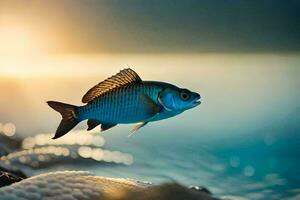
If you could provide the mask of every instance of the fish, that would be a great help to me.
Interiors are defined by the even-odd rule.
[[[131,135],[150,122],[162,120],[173,117],[185,111],[196,107],[201,104],[201,95],[184,88],[180,88],[170,83],[155,81],[143,81],[137,73],[129,67],[122,70],[118,73],[110,77],[99,83],[87,91],[87,93],[83,96],[82,101],[85,105],[79,106],[72,105],[55,101],[46,101],[49,106],[61,114],[62,119],[52,139],[56,139],[61,137],[66,134],[78,124],[82,121],[87,120],[88,131],[100,125],[101,131],[105,131],[114,127],[118,124],[136,124],[131,132]]]

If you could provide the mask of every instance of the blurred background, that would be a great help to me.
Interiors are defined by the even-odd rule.
[[[258,0],[247,1],[239,0],[201,0],[173,1],[119,0],[102,0],[98,1],[64,0],[35,1],[1,0],[0,8],[0,132],[8,137],[29,138],[42,133],[53,133],[56,129],[61,117],[46,105],[46,100],[55,100],[80,105],[82,96],[94,85],[124,68],[131,67],[145,80],[156,80],[168,82],[199,92],[202,97],[202,104],[198,107],[174,118],[149,124],[132,137],[127,137],[131,125],[121,125],[102,134],[106,148],[127,153],[123,160],[126,165],[108,166],[97,165],[87,166],[77,166],[77,169],[92,171],[97,174],[113,177],[125,177],[157,183],[174,181],[187,185],[202,185],[208,187],[215,195],[235,195],[250,199],[296,199],[300,192],[299,164],[300,128],[300,67],[300,12],[300,1]],[[70,169],[70,166],[54,166],[46,170]],[[85,123],[81,123],[77,129],[87,129]],[[85,131],[80,131],[81,135],[90,134]]]

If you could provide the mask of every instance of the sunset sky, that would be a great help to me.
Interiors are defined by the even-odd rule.
[[[251,88],[259,96],[270,93],[273,87],[280,88],[282,92],[294,91],[298,86],[298,69],[300,45],[300,1],[256,0],[247,1],[239,0],[190,0],[186,1],[176,0],[72,0],[0,0],[0,81],[1,97],[0,102],[2,121],[8,120],[17,124],[23,131],[31,132],[27,124],[41,124],[39,130],[49,130],[53,125],[43,123],[51,114],[44,103],[50,99],[80,103],[80,98],[91,86],[125,68],[130,67],[137,71],[144,80],[162,80],[201,90],[206,87],[210,89],[204,92],[204,96],[211,96],[230,93],[226,102],[233,102],[231,96],[246,96]],[[27,122],[8,106],[6,110],[7,104],[14,104],[14,109],[30,115]],[[258,102],[268,102],[269,99],[257,99],[257,101],[252,100],[253,105]],[[228,89],[224,89],[224,85],[228,85]],[[285,94],[288,98],[292,94]],[[281,93],[276,90],[276,95]],[[36,130],[37,126],[31,127]]]
[[[127,1],[117,0],[91,0],[87,1],[79,0],[46,0],[42,1],[30,0],[23,1],[17,0],[0,0],[0,53],[29,51],[53,53],[167,53],[230,52],[298,52],[300,48],[300,1],[296,0],[281,1],[277,0],[253,0],[249,1],[237,0],[189,0],[185,1],[177,0],[155,0],[151,1],[143,0],[131,0]]]

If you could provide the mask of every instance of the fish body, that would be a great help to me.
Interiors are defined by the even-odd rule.
[[[126,124],[131,123],[135,123],[143,121],[150,121],[172,117],[172,115],[161,115],[158,119],[158,116],[153,116],[153,108],[147,103],[144,101],[151,101],[157,105],[160,112],[163,112],[164,107],[160,105],[158,99],[160,93],[163,89],[172,85],[161,82],[145,81],[140,83],[117,88],[107,93],[101,97],[90,103],[86,105],[76,108],[76,116],[81,120],[92,119],[97,120],[103,123]]]
[[[134,132],[149,122],[161,120],[172,117],[181,113],[188,109],[195,107],[200,104],[200,96],[198,93],[192,92],[186,89],[182,89],[169,83],[153,81],[142,81],[138,75],[131,69],[124,69],[117,74],[109,78],[90,89],[83,98],[83,102],[88,104],[81,106],[75,106],[58,102],[51,101],[47,102],[52,108],[61,113],[63,118],[55,134],[54,139],[64,135],[81,121],[88,120],[88,130],[90,130],[101,124],[101,130],[103,131],[113,127],[118,124],[140,123],[134,128]]]

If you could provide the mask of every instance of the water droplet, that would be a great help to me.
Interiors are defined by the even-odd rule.
[[[4,124],[2,128],[3,133],[7,136],[10,137],[14,135],[16,131],[16,128],[14,124],[12,123],[6,123],[8,124]]]
[[[236,156],[232,156],[230,157],[230,161],[229,161],[231,166],[237,168],[235,167],[239,167],[240,163],[240,158]]]
[[[245,167],[244,170],[244,175],[250,177],[254,175],[255,173],[255,171],[254,167],[253,167],[249,165]]]

